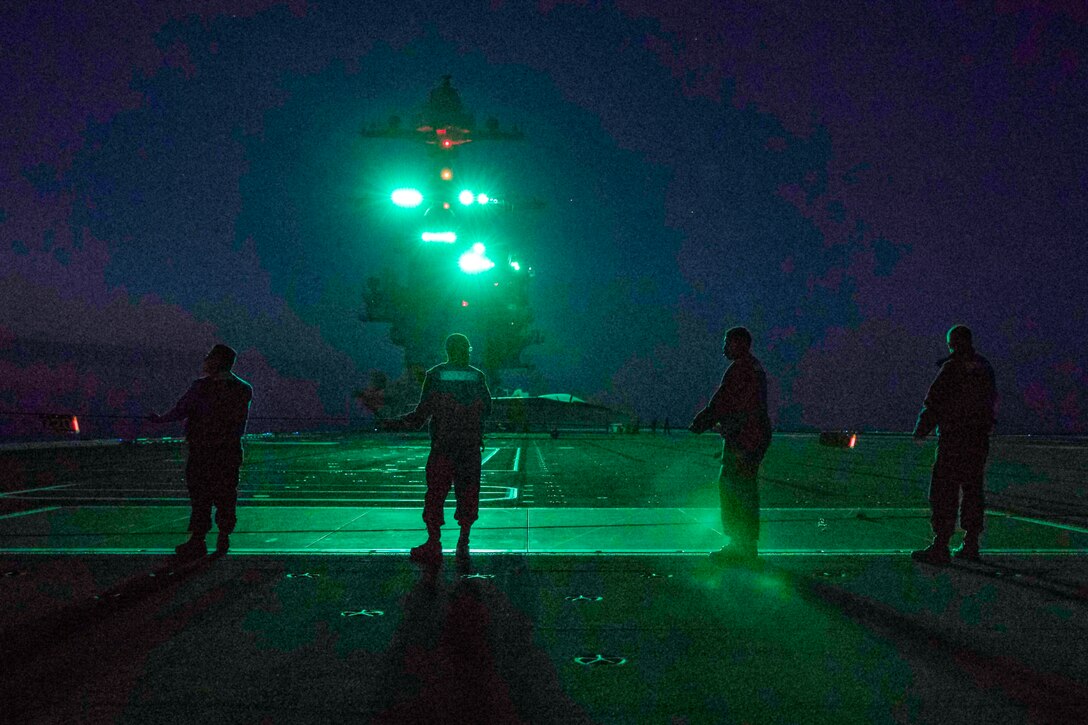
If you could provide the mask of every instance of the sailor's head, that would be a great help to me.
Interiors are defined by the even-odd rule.
[[[752,337],[750,333],[746,328],[738,326],[731,328],[726,332],[723,345],[723,353],[725,357],[731,360],[735,360],[749,352],[752,344]]]
[[[203,363],[203,368],[205,373],[210,375],[222,372],[227,372],[231,370],[238,354],[233,349],[226,345],[222,344],[216,344],[208,353],[205,357]]]
[[[459,333],[453,333],[446,338],[445,345],[445,349],[449,362],[460,365],[468,365],[471,348],[468,338],[464,335]]]
[[[966,325],[955,325],[948,330],[946,337],[946,341],[950,353],[964,353],[973,350],[973,338],[971,330]]]

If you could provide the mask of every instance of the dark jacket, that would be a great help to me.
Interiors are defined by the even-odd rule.
[[[459,366],[448,362],[436,366],[427,371],[419,401],[415,410],[401,417],[409,426],[417,428],[429,419],[432,447],[449,450],[454,450],[481,446],[483,422],[492,411],[492,401],[483,372],[471,366]]]
[[[190,447],[216,447],[240,449],[241,439],[245,432],[252,395],[252,385],[228,372],[201,378],[195,381],[169,412],[161,416],[164,421],[185,419],[185,435]]]
[[[721,434],[729,447],[754,455],[763,455],[769,446],[771,438],[771,425],[767,410],[767,378],[761,363],[753,356],[748,354],[733,361],[725,372],[721,384],[706,407],[695,418],[691,426],[694,431],[700,433],[710,429],[717,423],[721,423]]]
[[[937,428],[940,437],[985,437],[991,432],[996,421],[996,404],[997,400],[994,371],[987,360],[973,351],[954,354],[945,361],[929,389],[918,417],[914,432],[914,437],[924,437]]]

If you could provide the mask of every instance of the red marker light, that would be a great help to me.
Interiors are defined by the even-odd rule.
[[[469,306],[469,304],[467,300],[462,300],[461,305],[463,308]]]
[[[58,434],[73,433],[78,434],[80,431],[78,420],[75,415],[65,414],[45,414],[40,417],[44,425],[53,432]]]
[[[441,142],[442,147],[447,149],[452,147],[453,143],[450,139],[446,138],[444,138]]]
[[[445,135],[446,133],[446,129],[444,128],[440,128],[435,130],[436,134],[441,135]]]
[[[844,430],[826,431],[820,433],[819,438],[820,445],[841,448],[853,449],[856,445],[857,439],[857,433],[852,431]]]

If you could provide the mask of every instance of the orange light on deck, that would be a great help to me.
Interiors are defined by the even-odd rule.
[[[820,433],[819,438],[819,443],[824,446],[853,449],[856,446],[857,436],[856,432],[847,430],[840,430],[838,431],[825,431]]]
[[[41,416],[42,423],[51,431],[58,434],[67,434],[69,433],[78,434],[80,431],[78,420],[75,415],[67,414],[45,414]]]

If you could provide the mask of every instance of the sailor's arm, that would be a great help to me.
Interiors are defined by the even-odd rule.
[[[147,419],[153,423],[165,423],[177,421],[187,418],[191,409],[193,399],[195,396],[196,383],[193,383],[183,396],[177,401],[171,409],[161,415],[154,413],[148,414]]]
[[[417,429],[423,426],[431,416],[433,412],[433,381],[432,376],[429,372],[425,378],[421,391],[419,402],[414,410],[395,419],[394,420],[410,428]]]

